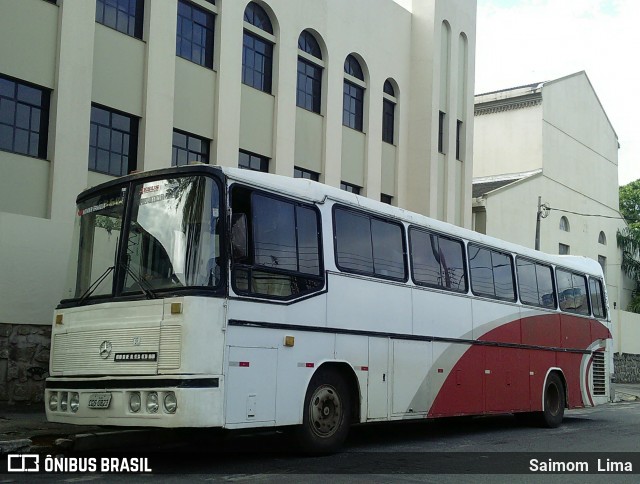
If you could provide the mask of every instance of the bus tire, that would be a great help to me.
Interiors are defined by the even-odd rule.
[[[538,413],[538,421],[541,426],[549,428],[556,428],[562,423],[566,401],[565,398],[565,391],[563,383],[561,379],[557,373],[550,373],[545,384],[543,403],[543,411]]]
[[[296,429],[296,437],[301,449],[304,453],[317,454],[326,454],[338,451],[346,439],[351,421],[351,395],[347,384],[339,372],[321,368],[313,376],[308,386],[304,402],[303,413],[303,424]]]

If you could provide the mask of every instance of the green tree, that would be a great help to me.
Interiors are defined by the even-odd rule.
[[[640,227],[640,179],[623,186],[619,187],[620,209],[621,213],[629,225],[629,228]]]
[[[617,232],[617,241],[618,247],[622,249],[622,264],[621,269],[629,278],[635,281],[636,287],[627,310],[636,313],[640,313],[640,179],[623,186],[619,188],[620,204],[620,211],[629,227]]]

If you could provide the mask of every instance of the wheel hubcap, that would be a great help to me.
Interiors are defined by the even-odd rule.
[[[339,396],[334,388],[327,385],[318,388],[313,395],[310,401],[310,407],[309,407],[311,427],[316,434],[321,437],[330,437],[339,429],[343,416],[343,412],[342,403]]]

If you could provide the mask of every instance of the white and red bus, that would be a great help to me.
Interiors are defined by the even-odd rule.
[[[609,401],[611,336],[603,274],[599,263],[582,257],[547,255],[310,181],[203,164],[130,175],[84,191],[79,197],[68,295],[54,313],[49,377],[46,383],[46,408],[49,421],[96,425],[169,427],[217,427],[229,429],[293,426],[304,449],[329,452],[341,446],[352,423],[515,412],[553,428],[561,423],[565,409],[591,406]]]

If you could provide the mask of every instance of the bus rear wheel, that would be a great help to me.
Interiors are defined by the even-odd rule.
[[[339,450],[346,439],[351,421],[351,398],[348,385],[343,377],[336,371],[320,368],[312,378],[306,393],[303,412],[303,424],[296,429],[296,437],[304,453],[321,454],[331,453]]]
[[[566,401],[565,396],[565,390],[561,379],[557,373],[551,373],[548,377],[544,388],[543,411],[538,413],[538,421],[541,426],[549,428],[556,428],[562,423]]]

